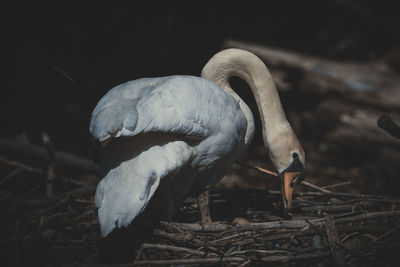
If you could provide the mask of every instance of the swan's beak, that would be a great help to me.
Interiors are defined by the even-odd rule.
[[[289,167],[280,173],[281,183],[281,189],[283,198],[284,206],[284,207],[286,211],[290,209],[292,204],[292,198],[295,185],[302,182],[301,181],[305,179],[305,172],[303,164],[300,161],[298,156],[295,152],[293,155],[293,160]]]
[[[300,174],[300,172],[288,172],[290,171],[282,173],[281,176],[281,188],[283,199],[284,206],[285,210],[289,210],[291,208],[292,202],[292,198],[295,185],[298,178]]]

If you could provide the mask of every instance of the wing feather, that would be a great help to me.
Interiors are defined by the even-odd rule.
[[[142,212],[154,194],[159,185],[161,180],[167,177],[172,176],[182,168],[190,163],[195,154],[193,148],[182,141],[174,141],[161,146],[154,146],[128,161],[122,162],[119,166],[109,171],[99,184],[96,191],[95,204],[98,209],[98,213],[102,236],[106,236],[116,227],[123,227],[129,225],[136,216]]]
[[[222,113],[229,114],[229,110],[223,109],[235,107],[238,109],[238,105],[232,97],[224,92],[217,86],[211,82],[198,77],[188,76],[171,76],[159,78],[145,78],[129,82],[118,86],[112,89],[100,100],[93,113],[90,125],[90,131],[97,140],[104,141],[112,137],[127,136],[133,136],[141,133],[152,132],[161,132],[178,133],[190,136],[205,137],[214,129],[218,127],[219,120],[217,119]]]

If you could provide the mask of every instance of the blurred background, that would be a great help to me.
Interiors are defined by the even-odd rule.
[[[247,49],[259,55],[272,72],[287,116],[303,145],[307,156],[307,180],[321,187],[341,183],[346,183],[331,190],[341,192],[380,194],[398,197],[400,162],[400,141],[378,127],[377,120],[383,114],[389,115],[395,122],[400,123],[400,19],[395,5],[388,1],[328,0],[324,1],[265,1],[261,7],[250,3],[239,5],[213,5],[189,3],[185,5],[152,4],[144,5],[115,2],[111,4],[75,5],[65,2],[43,6],[22,4],[4,8],[3,41],[7,46],[4,55],[6,85],[1,88],[0,103],[0,187],[1,223],[11,226],[0,228],[0,234],[9,237],[1,240],[2,256],[10,257],[4,262],[22,266],[21,253],[18,244],[24,237],[29,247],[29,258],[39,263],[53,263],[62,258],[69,259],[71,254],[59,250],[62,235],[72,241],[90,229],[94,241],[98,239],[98,228],[92,202],[95,186],[99,179],[98,175],[87,171],[91,165],[83,162],[78,169],[62,164],[53,170],[65,181],[49,187],[49,174],[52,151],[68,153],[98,162],[98,155],[88,130],[91,113],[99,99],[111,88],[121,83],[139,78],[182,74],[198,76],[208,59],[223,48],[236,47]],[[229,188],[242,188],[279,189],[277,178],[236,165],[219,186]],[[256,119],[257,131],[246,162],[273,170],[261,140],[260,122],[254,100],[247,85],[239,79],[232,78],[232,86],[252,109]],[[71,249],[80,253],[76,261],[83,262],[94,249],[94,245],[87,245],[87,252],[75,242]],[[43,152],[39,158],[32,144],[45,148],[50,159]],[[64,200],[72,189],[79,201]],[[81,183],[89,185],[89,193],[80,190]],[[14,142],[29,145],[18,148],[9,145]],[[79,223],[82,218],[93,220],[88,224]],[[59,254],[47,255],[50,247]],[[43,145],[43,138],[46,134],[50,141]],[[58,231],[51,229],[52,225],[60,226]],[[37,211],[29,215],[22,215],[23,212]],[[68,210],[61,215],[56,212],[63,209]],[[30,234],[21,238],[21,232]]]
[[[143,77],[153,77],[179,74],[198,75],[209,58],[224,47],[239,46],[230,40],[283,50],[283,55],[295,53],[295,59],[281,60],[282,54],[262,57],[274,74],[287,115],[304,146],[307,154],[309,180],[321,185],[351,181],[342,190],[391,194],[397,194],[400,152],[400,142],[376,127],[376,121],[381,114],[391,115],[393,119],[399,118],[400,105],[398,87],[400,64],[400,21],[396,9],[389,2],[345,0],[295,2],[287,1],[270,1],[265,6],[241,5],[130,5],[120,4],[76,6],[64,4],[47,6],[16,6],[10,9],[7,18],[5,39],[10,46],[5,56],[8,68],[10,84],[1,90],[1,137],[12,138],[23,134],[33,144],[40,144],[41,131],[51,135],[55,149],[95,159],[88,131],[90,115],[98,100],[111,88],[123,82]],[[265,176],[251,171],[235,168],[236,172],[253,178],[238,183],[236,175],[232,176],[235,181],[227,186],[241,185],[263,187],[275,179],[266,180]],[[261,143],[259,131],[249,152],[249,158],[272,169]],[[236,78],[231,83],[251,107],[255,108],[254,101],[245,84]]]

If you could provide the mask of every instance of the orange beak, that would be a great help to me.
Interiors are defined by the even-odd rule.
[[[285,172],[281,177],[281,187],[284,205],[285,210],[289,210],[291,207],[292,203],[292,199],[295,183],[295,179],[299,176],[300,172]]]

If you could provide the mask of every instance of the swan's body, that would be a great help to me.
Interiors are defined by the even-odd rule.
[[[147,206],[160,216],[183,199],[191,191],[200,191],[219,181],[247,147],[254,136],[254,120],[249,108],[229,87],[228,78],[233,75],[241,77],[248,82],[252,89],[261,113],[264,140],[269,149],[271,158],[278,171],[282,173],[296,162],[304,165],[304,153],[284,115],[277,92],[268,71],[263,63],[251,53],[236,49],[230,49],[221,52],[211,59],[202,72],[202,78],[191,76],[174,76],[158,78],[145,78],[125,83],[112,89],[100,100],[93,113],[90,126],[91,133],[98,140],[105,143],[102,166],[103,178],[97,189],[95,201],[98,211],[102,236],[106,236],[115,228],[129,225]],[[261,87],[265,91],[256,91]],[[290,169],[291,173],[298,171]]]

